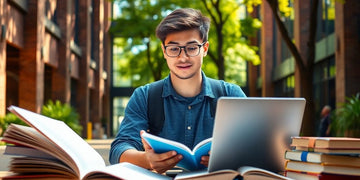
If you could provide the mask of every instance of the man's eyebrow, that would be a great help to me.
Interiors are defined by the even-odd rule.
[[[185,44],[194,44],[194,43],[198,44],[200,42],[198,42],[194,40],[195,41],[190,41]]]
[[[179,44],[179,43],[172,41],[170,41],[166,44]]]
[[[194,40],[195,41],[190,41],[186,43],[187,45],[190,44],[196,44],[200,43],[198,42]],[[178,42],[170,41],[167,43],[168,45],[171,44],[173,45],[174,44],[178,45],[179,43]]]

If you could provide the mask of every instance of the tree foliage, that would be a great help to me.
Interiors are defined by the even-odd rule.
[[[64,103],[62,103],[58,100],[54,101],[50,100],[44,105],[43,105],[41,114],[48,117],[58,120],[62,121],[78,134],[80,135],[83,128],[80,124],[79,120],[79,116],[80,116],[73,107],[68,104]]]
[[[165,60],[162,54],[160,42],[155,36],[155,31],[156,27],[163,18],[172,11],[177,8],[184,7],[189,7],[199,9],[206,15],[211,18],[211,26],[209,36],[210,47],[208,55],[204,60],[203,69],[209,77],[224,79],[244,86],[246,82],[246,68],[246,61],[251,61],[255,64],[260,64],[260,59],[257,53],[258,48],[253,46],[248,46],[248,41],[246,37],[256,34],[256,30],[261,26],[261,21],[249,17],[245,18],[246,10],[246,5],[257,4],[259,0],[248,0],[243,2],[234,0],[203,0],[199,1],[193,0],[185,0],[181,1],[177,0],[114,0],[118,5],[119,16],[113,20],[114,24],[111,31],[115,36],[123,39],[118,41],[116,45],[122,49],[122,54],[113,60],[119,62],[118,70],[121,75],[132,79],[131,86],[136,86],[165,77],[168,73]]]
[[[7,113],[5,116],[1,117],[0,118],[0,136],[1,138],[4,134],[7,128],[10,124],[18,124],[26,126],[29,126],[18,117],[15,114],[11,113]]]
[[[251,61],[255,64],[259,64],[260,60],[257,54],[258,47],[249,46],[245,35],[249,36],[254,34],[253,31],[261,26],[261,22],[250,17],[243,16],[247,13],[245,8],[247,3],[253,3],[256,1],[246,1],[245,3],[231,0],[211,0],[213,1],[202,0],[202,7],[198,7],[209,15],[212,21],[212,29],[209,40],[211,42],[216,42],[211,46],[208,54],[211,59],[216,65],[218,78],[237,83],[245,82],[246,74],[245,75],[246,69],[240,69],[246,67],[245,61]]]

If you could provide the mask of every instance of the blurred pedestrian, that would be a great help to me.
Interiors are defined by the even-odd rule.
[[[321,114],[321,118],[319,128],[319,136],[322,137],[329,137],[331,133],[330,132],[330,128],[331,120],[330,115],[332,108],[331,110],[331,106],[327,105],[325,105],[322,109]]]

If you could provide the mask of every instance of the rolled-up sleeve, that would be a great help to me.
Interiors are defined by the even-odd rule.
[[[141,141],[140,132],[142,130],[148,130],[147,109],[147,95],[148,86],[143,86],[136,89],[130,99],[125,109],[125,116],[121,124],[118,132],[114,140],[111,145],[109,157],[109,163],[114,164],[119,163],[119,160],[122,153],[129,149],[143,150],[143,146]]]

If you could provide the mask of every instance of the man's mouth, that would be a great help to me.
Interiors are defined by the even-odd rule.
[[[181,65],[176,66],[180,69],[186,69],[191,67],[191,64],[184,64],[182,65]]]

